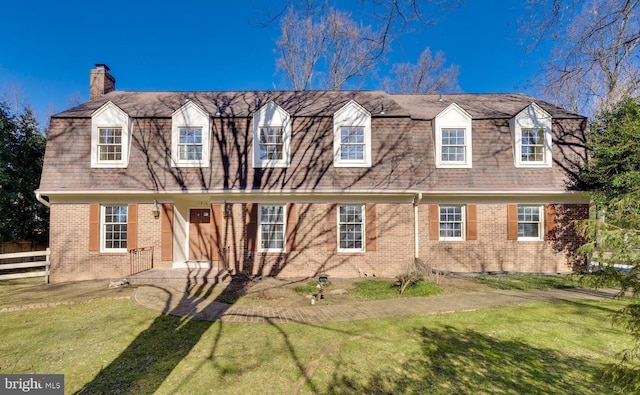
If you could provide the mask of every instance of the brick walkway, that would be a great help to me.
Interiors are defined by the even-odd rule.
[[[312,306],[283,308],[254,307],[221,303],[204,298],[188,297],[179,283],[166,282],[154,285],[140,286],[133,297],[134,302],[143,307],[167,314],[199,320],[246,323],[273,322],[282,323],[287,322],[308,323],[333,322],[427,314],[437,314],[461,311],[468,311],[506,305],[511,305],[537,301],[556,301],[597,300],[611,298],[616,294],[614,290],[565,289],[515,291],[495,291],[394,299],[390,300],[359,302],[337,305],[323,305],[322,302]]]

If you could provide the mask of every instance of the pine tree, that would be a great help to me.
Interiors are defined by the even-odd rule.
[[[43,243],[48,240],[48,209],[36,199],[34,192],[38,187],[42,168],[46,138],[40,130],[38,123],[30,109],[26,107],[21,114],[14,114],[5,103],[0,103],[0,240],[5,241],[28,240]]]
[[[597,216],[581,224],[588,242],[578,251],[590,257],[597,268],[593,273],[583,277],[588,284],[599,287],[606,286],[615,286],[621,289],[620,296],[631,296],[631,302],[614,316],[614,322],[629,330],[634,339],[632,346],[622,354],[619,362],[609,366],[604,376],[620,393],[640,393],[640,300],[640,215],[640,99],[626,98],[610,111],[604,113],[593,123],[590,144],[592,151],[592,160],[580,175],[580,187],[591,191],[596,206]]]

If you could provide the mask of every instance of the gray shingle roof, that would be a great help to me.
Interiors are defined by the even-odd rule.
[[[234,92],[230,91],[220,92],[147,92],[115,91],[53,116],[58,118],[88,117],[105,103],[111,101],[132,117],[171,117],[172,113],[182,106],[186,100],[191,100],[213,116],[219,111],[224,117],[249,117],[258,109],[271,100],[294,116],[331,116],[349,101],[354,100],[374,115],[379,114],[383,107],[386,116],[409,116],[408,112],[402,108],[387,94],[381,91],[244,91]]]
[[[220,111],[221,115],[227,117],[249,117],[271,99],[293,116],[330,116],[350,100],[355,100],[375,116],[400,117],[410,116],[419,119],[432,119],[454,101],[476,119],[511,118],[534,101],[555,118],[584,118],[579,115],[562,109],[553,105],[523,94],[474,94],[418,95],[390,94],[380,91],[258,91],[194,92],[149,92],[115,91],[53,116],[60,118],[83,118],[88,117],[105,103],[111,101],[132,117],[138,118],[153,117],[171,117],[172,113],[183,105],[188,98],[213,116]]]
[[[441,111],[454,102],[470,114],[473,118],[479,119],[511,118],[533,102],[537,104],[555,118],[571,119],[584,117],[524,94],[445,94],[415,95],[393,94],[391,98],[410,113],[413,118],[424,119],[434,119]]]

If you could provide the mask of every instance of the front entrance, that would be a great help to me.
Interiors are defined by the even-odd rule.
[[[204,209],[190,209],[189,248],[189,260],[210,261],[218,260],[218,251],[213,239],[215,235],[214,232],[215,226],[212,222],[211,210],[208,208]]]

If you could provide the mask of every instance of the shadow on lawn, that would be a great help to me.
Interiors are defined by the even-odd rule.
[[[147,329],[137,335],[134,341],[112,362],[98,373],[94,378],[75,394],[152,394],[156,391],[174,369],[188,354],[199,341],[204,333],[216,323],[212,321],[199,321],[191,319],[199,305],[213,303],[206,298],[220,287],[225,287],[215,301],[224,301],[227,296],[226,291],[241,292],[241,287],[234,281],[224,283],[217,276],[213,282],[207,283],[200,279],[188,279],[185,288],[185,292],[179,302],[182,314],[185,305],[192,310],[181,318],[170,315],[176,311],[171,307],[174,303],[171,293],[157,286],[166,293],[166,301],[163,313],[152,322]],[[221,316],[228,306],[219,310]]]
[[[537,348],[518,340],[499,340],[470,329],[460,330],[446,326],[435,329],[422,327],[416,330],[422,344],[420,354],[404,363],[375,372],[367,372],[365,380],[352,374],[335,375],[327,393],[334,394],[351,394],[356,393],[381,394],[419,393],[438,394],[567,394],[611,393],[606,387],[601,387],[596,378],[601,372],[602,367],[585,358],[570,357],[551,349]]]

